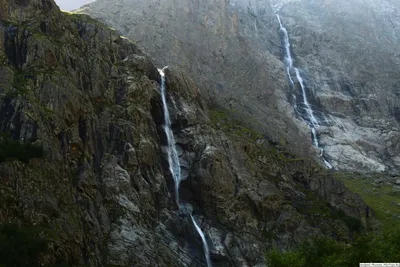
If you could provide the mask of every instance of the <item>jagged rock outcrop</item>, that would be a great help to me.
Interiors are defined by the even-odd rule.
[[[386,171],[395,175],[400,168],[399,153],[399,84],[398,75],[400,64],[397,48],[400,32],[398,2],[390,0],[380,1],[315,1],[311,0],[265,1],[256,0],[248,1],[175,1],[171,0],[153,1],[117,0],[113,6],[106,0],[99,0],[78,10],[110,24],[125,35],[136,40],[160,65],[170,64],[182,67],[202,86],[225,105],[241,111],[255,120],[253,124],[275,141],[295,152],[309,156],[314,154],[307,150],[311,145],[309,130],[289,104],[292,94],[281,60],[283,52],[280,47],[279,26],[273,11],[278,9],[284,24],[288,30],[296,65],[302,71],[312,104],[317,113],[325,114],[321,123],[326,125],[318,129],[318,135],[326,157],[336,169],[371,171]]]
[[[160,77],[152,61],[132,42],[86,15],[61,13],[52,0],[0,1],[0,132],[0,224],[1,238],[11,233],[4,233],[4,225],[12,225],[18,229],[35,229],[26,239],[44,239],[46,246],[38,247],[40,254],[18,253],[19,260],[27,256],[29,266],[64,264],[72,266],[203,266],[204,262],[201,243],[187,215],[180,213],[172,195],[172,183],[163,149],[166,141],[162,130],[163,120],[159,87]],[[214,266],[263,266],[265,250],[275,245],[283,250],[313,234],[323,234],[346,240],[369,224],[369,219],[364,202],[311,161],[278,150],[269,144],[265,137],[248,128],[226,110],[208,107],[195,83],[180,69],[170,68],[167,72],[168,101],[171,111],[175,136],[179,147],[182,170],[189,177],[182,184],[182,199],[194,206],[194,216],[200,223],[209,240]],[[14,237],[12,245],[27,245]]]

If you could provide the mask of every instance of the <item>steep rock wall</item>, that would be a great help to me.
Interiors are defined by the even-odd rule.
[[[307,76],[307,83],[316,100],[316,105],[328,114],[327,128],[320,131],[320,139],[333,163],[337,168],[343,166],[350,169],[359,169],[398,172],[399,162],[398,154],[399,126],[397,111],[399,107],[399,86],[398,73],[400,69],[400,60],[397,48],[400,35],[400,5],[394,1],[334,1],[288,1],[278,4],[279,12],[289,32],[294,52],[298,66],[303,69]]]
[[[51,266],[56,263],[74,266],[204,266],[201,242],[189,219],[180,213],[174,202],[172,184],[163,148],[165,141],[162,131],[163,120],[159,88],[160,77],[152,61],[132,42],[87,16],[60,12],[53,1],[1,1],[0,52],[0,147],[0,231],[6,224],[20,229],[35,229],[27,239],[44,239],[46,247],[40,246],[39,254],[22,253],[10,258],[12,266],[23,258],[29,266]],[[279,248],[287,248],[313,234],[324,234],[346,240],[369,224],[369,215],[362,200],[332,178],[331,174],[315,165],[312,161],[281,152],[269,145],[265,137],[247,128],[228,111],[221,109],[209,110],[196,85],[183,71],[172,67],[167,73],[168,102],[171,110],[174,131],[180,151],[182,170],[189,177],[182,185],[182,198],[194,206],[194,217],[200,222],[210,244],[214,266],[263,266],[265,251],[275,245]],[[27,243],[17,240],[13,245],[24,247]]]
[[[316,111],[325,114],[325,127],[318,128],[318,135],[327,158],[336,169],[371,171],[386,171],[395,176],[399,169],[398,86],[399,59],[397,49],[399,34],[399,7],[396,1],[384,1],[379,3],[372,1],[316,1],[310,0],[294,1],[175,1],[171,0],[153,1],[140,1],[120,0],[111,6],[107,0],[99,0],[78,10],[101,20],[114,27],[143,46],[159,65],[169,64],[179,66],[187,71],[205,91],[224,105],[240,111],[246,116],[253,119],[252,125],[268,135],[270,139],[298,153],[317,158],[313,150],[309,130],[290,105],[292,92],[282,63],[283,53],[279,33],[279,25],[274,13],[278,8],[283,22],[289,32],[296,65],[302,71],[312,105]]]
[[[292,119],[295,113],[287,100],[288,88],[283,65],[280,59],[280,41],[277,29],[279,26],[275,18],[271,16],[272,9],[268,1],[197,1],[193,0],[184,2],[168,0],[156,1],[141,1],[117,0],[112,6],[108,0],[103,0],[86,6],[77,12],[87,13],[113,27],[126,36],[135,40],[154,60],[159,65],[179,66],[191,75],[206,98],[242,113],[255,128],[265,133],[274,141],[285,147],[290,147],[299,154],[313,155],[314,151],[310,148],[309,132],[305,123],[295,124]]]

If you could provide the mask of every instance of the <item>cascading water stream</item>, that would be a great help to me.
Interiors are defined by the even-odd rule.
[[[320,150],[320,156],[327,168],[332,169],[333,167],[324,157],[324,150],[320,147],[319,143],[316,129],[320,126],[316,117],[315,116],[311,106],[308,101],[306,89],[303,78],[300,73],[299,69],[294,67],[294,60],[293,60],[290,48],[291,46],[289,37],[287,29],[283,25],[279,15],[275,11],[275,13],[279,23],[280,29],[284,36],[283,40],[285,51],[285,55],[284,62],[286,66],[286,70],[290,84],[294,89],[294,81],[292,77],[291,72],[293,70],[295,74],[297,81],[300,85],[304,108],[306,112],[305,119],[311,130],[312,136],[312,142],[314,146]],[[297,107],[295,105],[295,110]]]
[[[293,60],[291,54],[290,47],[290,43],[287,30],[286,29],[283,25],[281,21],[280,17],[277,13],[276,15],[280,26],[280,30],[284,33],[284,42],[286,57],[285,56],[286,69],[289,80],[291,84],[291,86],[294,86],[294,82],[291,76],[290,71],[293,67]]]
[[[304,104],[306,108],[307,113],[310,123],[310,127],[315,129],[316,127],[320,127],[319,126],[318,122],[308,101],[305,89],[304,81],[303,80],[298,69],[297,68],[293,68],[295,69],[296,77],[300,85],[302,91],[303,101]]]
[[[163,127],[167,138],[167,154],[168,158],[169,168],[174,180],[175,192],[175,200],[177,205],[179,206],[179,188],[181,180],[182,180],[181,175],[180,164],[178,154],[176,149],[175,140],[172,130],[169,112],[166,99],[166,89],[165,74],[164,70],[168,67],[163,68],[158,70],[161,76],[161,88],[160,88],[163,106],[164,115],[164,119],[165,123]]]
[[[192,215],[190,215],[191,218],[194,225],[202,240],[205,257],[206,259],[207,267],[212,267],[208,245],[207,241],[204,234]]]
[[[165,123],[163,127],[167,138],[167,153],[169,168],[174,180],[175,194],[175,199],[176,203],[181,211],[187,211],[191,218],[193,224],[196,230],[200,236],[202,241],[207,267],[212,267],[209,250],[208,244],[205,235],[197,223],[192,215],[192,209],[186,208],[191,204],[181,205],[180,203],[179,194],[179,190],[180,184],[183,179],[181,173],[181,168],[179,158],[176,147],[175,139],[172,130],[170,117],[166,97],[166,85],[165,70],[167,67],[162,68],[164,69],[158,69],[161,77],[161,84],[160,88],[164,114],[164,119]]]

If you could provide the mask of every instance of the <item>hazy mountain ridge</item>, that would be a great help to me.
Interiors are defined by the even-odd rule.
[[[399,173],[400,161],[398,156],[400,135],[398,123],[399,112],[399,54],[396,48],[399,36],[399,4],[394,1],[315,1],[311,0],[293,1],[206,1],[190,1],[183,3],[171,0],[155,1],[136,1],[134,5],[128,0],[118,2],[117,6],[109,8],[106,0],[100,0],[81,11],[103,20],[131,38],[136,39],[159,64],[177,65],[187,70],[202,88],[209,91],[227,105],[241,111],[257,120],[258,127],[275,141],[284,140],[281,144],[305,155],[312,155],[310,133],[304,123],[297,119],[293,109],[289,106],[290,96],[289,84],[281,61],[283,57],[279,35],[279,27],[274,12],[278,10],[284,24],[288,30],[296,66],[303,71],[310,96],[317,111],[326,114],[327,126],[317,130],[327,157],[337,169],[373,171],[388,171],[393,174]]]
[[[290,147],[296,152],[305,156],[315,153],[310,148],[309,131],[304,123],[297,125],[292,121],[294,110],[287,101],[288,88],[282,61],[279,60],[280,52],[280,42],[276,18],[270,16],[272,8],[261,1],[250,1],[251,7],[247,1],[231,2],[222,0],[216,1],[189,1],[185,2],[173,1],[136,1],[134,5],[128,0],[118,0],[114,6],[108,6],[108,1],[99,1],[78,11],[88,13],[117,29],[125,35],[135,40],[154,60],[160,66],[166,65],[179,66],[190,74],[204,93],[205,97],[243,113],[252,119],[253,127],[267,133],[270,138],[284,146]]]

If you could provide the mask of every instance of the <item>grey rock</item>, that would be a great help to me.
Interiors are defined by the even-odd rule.
[[[393,186],[392,191],[395,193],[399,193],[400,191],[400,186]]]
[[[297,118],[292,106],[291,95],[300,94],[291,90],[281,61],[282,53],[278,24],[272,6],[278,9],[282,20],[289,33],[296,67],[302,69],[312,104],[319,114],[325,114],[323,121],[324,130],[319,130],[319,136],[325,155],[336,169],[380,172],[387,171],[398,175],[400,167],[399,147],[400,133],[398,129],[400,104],[397,73],[400,67],[400,59],[397,48],[400,38],[399,3],[393,0],[375,1],[351,1],[340,0],[334,4],[313,0],[296,1],[256,1],[203,1],[197,5],[182,1],[177,9],[174,1],[141,0],[137,1],[120,0],[118,5],[110,6],[107,0],[100,0],[80,10],[111,25],[127,36],[133,39],[151,55],[160,66],[167,65],[179,66],[190,74],[200,87],[204,95],[212,101],[240,112],[245,119],[251,117],[250,124],[296,154],[318,157],[318,152],[311,148],[310,132],[306,124]]]

